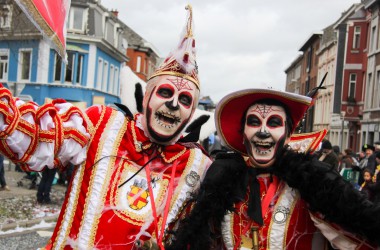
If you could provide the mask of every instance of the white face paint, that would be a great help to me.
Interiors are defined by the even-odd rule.
[[[192,116],[194,109],[194,102],[195,96],[198,92],[196,85],[192,82],[180,77],[170,76],[165,75],[163,76],[159,76],[154,88],[146,98],[148,98],[144,112],[145,114],[145,125],[150,136],[158,143],[167,143],[175,139],[184,128]]]
[[[283,107],[274,105],[258,104],[253,104],[248,110],[246,116],[246,122],[244,126],[244,143],[246,147],[247,153],[253,166],[258,167],[268,167],[272,165],[275,159],[275,156],[278,148],[283,147],[284,140],[286,136],[286,114]]]

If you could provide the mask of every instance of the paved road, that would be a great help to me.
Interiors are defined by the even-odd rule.
[[[52,226],[51,228],[39,229],[32,230],[14,233],[9,234],[5,235],[0,235],[0,250],[35,250],[44,247],[50,238],[51,235],[54,228]]]
[[[50,216],[49,218],[43,217],[25,222],[28,223],[27,227],[34,225],[32,228],[17,228],[7,227],[11,224],[2,224],[0,220],[0,250],[22,250],[37,249],[46,245],[53,231],[55,224],[54,216]],[[25,173],[15,171],[14,165],[11,166],[5,165],[5,177],[8,185],[12,191],[0,191],[0,202],[17,197],[29,197],[34,202],[36,198],[37,189],[28,189],[28,187],[31,182],[24,179]],[[57,193],[54,197],[57,201],[57,197],[63,197],[66,187],[58,185],[54,185],[51,193]],[[21,187],[16,184],[22,179],[25,185]],[[4,226],[9,228],[6,230],[2,230]],[[60,207],[59,203],[54,205],[56,207]],[[10,209],[18,209],[11,206],[10,204]],[[48,224],[44,222],[48,220]],[[17,222],[12,224],[17,224]]]

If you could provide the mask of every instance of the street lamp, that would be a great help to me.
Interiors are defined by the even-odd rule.
[[[344,125],[344,118],[346,113],[345,111],[341,111],[341,120],[342,118],[341,129],[340,144],[340,150],[342,153],[343,149],[343,141]]]

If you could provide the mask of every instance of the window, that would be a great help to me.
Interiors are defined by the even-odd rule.
[[[104,61],[103,74],[102,85],[102,89],[103,91],[107,91],[108,71],[109,70],[108,63],[107,61]]]
[[[367,86],[366,89],[365,106],[365,108],[370,108],[370,106],[372,102],[372,95],[371,97],[372,89],[372,84],[373,86],[372,79],[372,74],[370,74],[372,73],[368,74],[368,78],[366,86]]]
[[[140,72],[141,70],[141,56],[139,56],[137,57],[136,68],[136,72]]]
[[[74,63],[75,58],[75,54],[71,52],[68,52],[67,55],[67,62],[68,60],[66,67],[65,78],[65,82],[69,82],[71,83],[73,82],[74,70],[73,66],[75,62]]]
[[[114,94],[118,95],[118,86],[119,72],[119,68],[115,67],[114,72],[114,82],[113,89],[114,87],[113,92]]]
[[[8,51],[5,50],[3,51],[0,50],[0,80],[3,81],[7,81],[8,79],[8,60],[9,56],[8,55]]]
[[[377,71],[377,82],[378,83],[374,84],[373,89],[373,96],[372,107],[375,108],[379,108],[380,106],[380,97],[379,99],[380,91],[380,85],[379,87],[380,81],[380,71]]]
[[[305,93],[308,93],[310,90],[310,78],[308,77],[305,83]]]
[[[376,41],[376,26],[374,26],[373,28],[372,26],[371,41],[370,46],[370,50],[372,53],[375,49]]]
[[[101,89],[102,80],[103,68],[103,60],[104,59],[100,58],[98,60],[97,72],[97,76],[96,89]]]
[[[313,52],[311,47],[310,47],[307,52],[307,61],[306,61],[307,63],[306,72],[310,72],[312,65],[312,52]]]
[[[85,9],[76,7],[71,7],[69,13],[68,21],[67,23],[67,27],[69,30],[76,31],[84,32],[85,22]]]
[[[354,49],[358,49],[360,46],[360,39],[361,27],[359,26],[355,26],[354,29],[353,45],[353,47]]]
[[[11,5],[2,5],[4,6],[0,6],[0,28],[11,28],[12,12],[12,10]]]
[[[58,53],[55,53],[55,57],[54,74],[54,78],[53,78],[55,82],[61,82],[62,63],[62,60],[61,55],[60,57]]]
[[[355,98],[355,89],[356,87],[357,75],[353,73],[351,75],[350,73],[349,88],[349,92],[348,97],[351,98]]]
[[[19,56],[19,67],[18,72],[19,80],[22,81],[30,81],[31,69],[31,63],[32,51],[30,50],[21,50]]]
[[[111,92],[112,94],[114,83],[114,65],[110,65],[110,79],[108,88],[108,92]]]
[[[83,63],[84,56],[80,54],[78,54],[78,60],[76,66],[76,76],[75,83],[80,84],[81,84]]]

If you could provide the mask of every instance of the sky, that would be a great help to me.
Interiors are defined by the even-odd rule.
[[[119,12],[119,19],[150,43],[157,49],[161,57],[166,57],[177,45],[186,22],[187,13],[185,9],[186,4],[191,4],[193,9],[194,29],[194,35],[196,40],[197,58],[202,96],[210,96],[213,101],[217,102],[224,96],[234,91],[250,88],[272,88],[281,90],[285,89],[286,76],[285,71],[301,52],[298,51],[311,35],[315,32],[319,32],[339,19],[342,13],[361,0],[276,0],[266,0],[262,1],[254,0],[187,0],[151,0],[147,1],[135,0],[99,0],[103,6],[111,10],[116,8]]]

